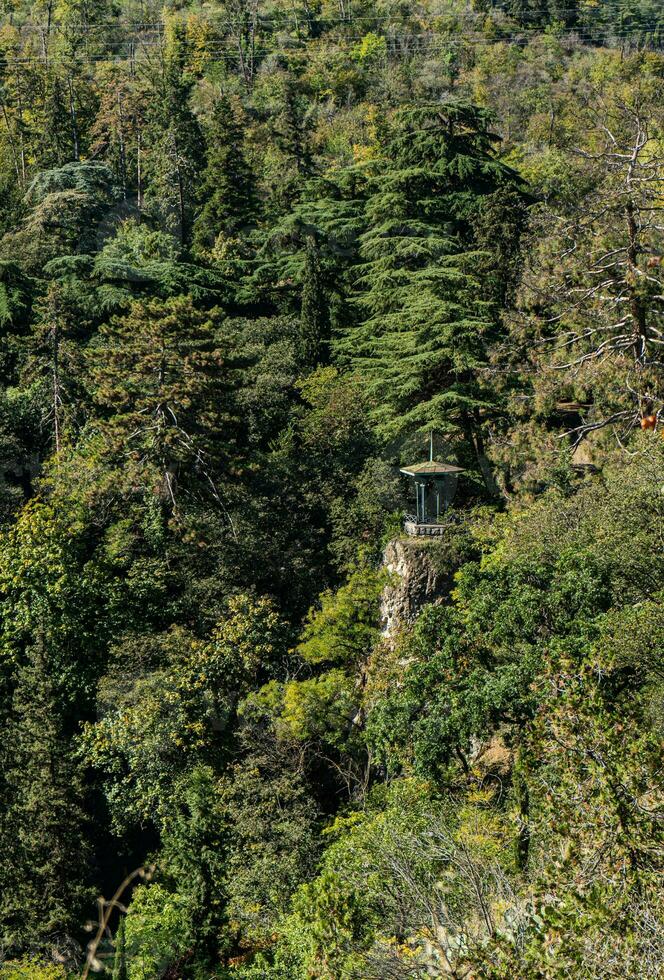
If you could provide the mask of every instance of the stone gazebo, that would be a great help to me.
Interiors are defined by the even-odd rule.
[[[433,450],[430,461],[402,468],[400,472],[414,481],[416,493],[416,514],[406,516],[405,529],[410,536],[437,536],[444,533],[445,525],[441,521],[452,502],[456,493],[459,474],[465,471],[462,468],[433,460]]]

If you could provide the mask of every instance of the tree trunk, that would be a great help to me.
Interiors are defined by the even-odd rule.
[[[72,132],[74,160],[78,162],[80,158],[80,150],[78,128],[77,121],[72,77],[68,76],[68,81],[69,103]]]
[[[627,257],[628,261],[628,280],[630,312],[633,319],[634,339],[637,362],[642,363],[646,359],[647,329],[646,310],[638,294],[638,285],[639,279],[638,260],[640,252],[639,243],[639,231],[632,203],[629,203],[626,208],[628,239]]]
[[[501,494],[490,463],[486,454],[481,421],[479,413],[476,409],[467,420],[464,427],[473,447],[481,474],[488,494],[493,498],[500,498]]]
[[[60,331],[57,316],[54,319],[52,329],[52,360],[53,394],[54,434],[56,457],[60,456],[61,445],[60,422],[60,406],[61,402],[59,353],[60,343]]]
[[[118,118],[118,133],[120,153],[120,170],[123,199],[127,201],[127,181],[126,147],[124,131],[124,119],[122,99],[119,91],[117,94]]]

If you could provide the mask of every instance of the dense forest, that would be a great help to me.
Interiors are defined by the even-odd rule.
[[[99,976],[121,980],[472,980],[651,980],[664,977],[664,360],[664,5],[658,0],[206,0],[4,0],[0,4],[0,925],[1,980],[55,980]],[[414,508],[414,487],[402,468],[434,457],[464,470],[436,536],[407,537],[403,520]],[[386,607],[417,575],[437,584],[416,603],[386,617]]]

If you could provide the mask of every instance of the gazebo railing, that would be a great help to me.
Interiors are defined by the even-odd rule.
[[[436,537],[443,536],[449,528],[451,524],[455,523],[455,517],[450,512],[437,518],[433,517],[427,517],[424,521],[418,520],[417,515],[409,514],[405,515],[404,520],[404,529],[407,534],[412,537]]]
[[[417,514],[405,514],[404,519],[405,523],[408,523],[422,525],[437,525],[446,523],[446,515],[442,514],[438,517],[428,515],[423,518],[419,518]]]

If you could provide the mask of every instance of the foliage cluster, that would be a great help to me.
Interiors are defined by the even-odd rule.
[[[37,0],[0,3],[0,794],[0,978],[71,979],[88,967],[118,980],[420,980],[434,976],[598,980],[664,977],[661,742],[664,731],[664,373],[664,114],[661,101],[664,17],[658,0],[372,0]],[[412,506],[400,468],[427,453],[432,432],[435,453],[465,469],[441,540],[402,548],[428,582],[400,617],[385,617],[385,597],[400,595],[402,567],[388,571],[381,558]],[[129,879],[97,941],[94,914]]]

